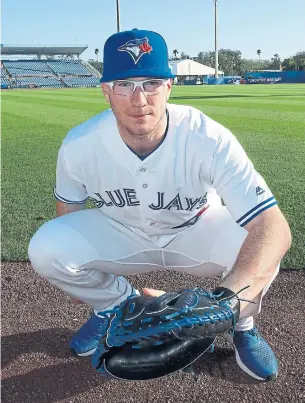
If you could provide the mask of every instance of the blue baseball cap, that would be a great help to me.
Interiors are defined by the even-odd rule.
[[[169,78],[174,78],[169,65],[168,49],[164,38],[159,34],[153,31],[133,29],[133,30],[116,33],[108,38],[104,46],[103,75],[100,82],[107,82],[115,80],[124,79],[131,77],[146,77]]]

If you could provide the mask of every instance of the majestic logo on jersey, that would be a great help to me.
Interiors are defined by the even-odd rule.
[[[265,190],[258,186],[256,188],[256,195],[260,195],[264,193],[265,191]]]
[[[122,45],[117,49],[120,51],[125,51],[130,54],[135,64],[136,64],[143,55],[151,52],[153,49],[151,45],[148,44],[149,40],[146,36],[145,38],[131,40]]]

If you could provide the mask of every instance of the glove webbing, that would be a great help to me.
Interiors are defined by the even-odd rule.
[[[163,333],[168,334],[172,329],[181,328],[192,327],[196,325],[203,325],[209,323],[214,324],[218,321],[222,321],[231,319],[233,315],[229,307],[228,309],[220,312],[208,313],[204,312],[202,316],[194,313],[192,318],[187,317],[183,317],[179,320],[166,323],[159,323],[159,326],[155,327],[149,327],[145,330],[139,329],[137,334],[122,327],[116,329],[115,324],[115,318],[113,322],[113,328],[108,332],[107,343],[113,346],[121,346],[128,342],[135,342],[143,340],[148,340]],[[166,315],[160,318],[167,320],[172,316],[182,315],[192,311],[192,307],[186,307],[175,313],[174,314]],[[124,326],[131,326],[134,321],[124,322]],[[120,341],[116,340],[119,335]]]

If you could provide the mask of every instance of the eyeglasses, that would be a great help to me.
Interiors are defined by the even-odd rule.
[[[150,96],[160,94],[162,86],[168,82],[168,79],[151,79],[149,80],[140,81],[124,80],[120,80],[109,82],[107,83],[112,89],[115,95],[128,96],[132,96],[136,88],[140,87],[143,92]]]

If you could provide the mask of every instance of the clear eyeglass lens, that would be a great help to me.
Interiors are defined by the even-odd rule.
[[[130,96],[133,94],[135,85],[134,86],[134,82],[130,81],[125,81],[121,80],[123,81],[115,81],[114,83],[113,90],[116,95],[119,95]],[[143,85],[144,91],[149,95],[154,95],[159,93],[162,85],[163,85],[164,81],[165,80],[158,79],[154,79],[156,80],[149,80],[144,82]]]
[[[114,83],[113,90],[116,95],[123,95],[128,96],[126,95],[132,94],[134,85],[132,82],[126,81],[117,81],[115,82]]]

